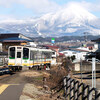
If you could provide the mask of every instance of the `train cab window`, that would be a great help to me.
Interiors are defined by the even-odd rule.
[[[23,59],[28,59],[29,57],[29,49],[27,48],[23,48]]]
[[[53,55],[55,55],[55,52],[52,52]]]
[[[10,48],[10,56],[8,56],[12,59],[15,58],[15,47],[11,47],[13,48]]]
[[[21,58],[21,52],[17,52],[17,58]]]

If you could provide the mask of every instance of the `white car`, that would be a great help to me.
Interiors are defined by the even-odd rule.
[[[92,59],[88,59],[85,61],[92,62]],[[100,62],[100,60],[99,59],[95,59],[96,62]]]

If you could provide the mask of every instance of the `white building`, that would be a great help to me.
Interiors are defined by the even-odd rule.
[[[84,50],[77,49],[73,49],[71,50],[62,51],[59,53],[62,53],[67,57],[75,56],[75,61],[78,62],[81,60],[85,60],[86,54],[87,56],[88,51]]]
[[[27,44],[28,46],[37,47],[37,43],[33,42],[28,42]]]

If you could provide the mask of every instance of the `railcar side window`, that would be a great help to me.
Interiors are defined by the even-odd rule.
[[[41,59],[42,57],[41,56],[42,52],[38,51],[37,54],[37,59]]]
[[[46,55],[47,59],[50,59],[51,55],[50,52],[47,52]]]
[[[29,57],[29,49],[27,48],[23,48],[23,59],[28,59]]]
[[[34,52],[32,51],[30,51],[30,60],[33,60],[34,58]]]
[[[16,58],[15,57],[15,47],[11,47],[13,48],[10,48],[10,54],[9,58],[12,59]]]
[[[42,59],[46,59],[46,54],[43,50],[42,55]]]
[[[49,52],[44,52],[44,58],[49,59],[51,58],[51,53]]]
[[[36,60],[38,57],[38,52],[36,51],[30,51],[30,60]]]

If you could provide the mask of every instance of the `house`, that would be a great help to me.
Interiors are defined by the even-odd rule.
[[[80,60],[85,60],[85,58],[88,52],[87,50],[75,49],[69,49],[67,50],[59,52],[62,53],[67,57],[70,57],[75,56],[75,60],[76,62],[80,62]]]
[[[97,48],[97,49],[94,53],[94,54],[97,60],[98,58],[100,61],[100,38],[99,38],[95,40],[90,40],[93,42],[95,42],[95,48]]]
[[[94,44],[87,44],[87,48],[92,51],[93,51],[94,47]]]
[[[27,45],[27,43],[32,42],[33,42],[31,39],[19,33],[10,33],[8,34],[0,34],[1,50],[2,51],[7,52],[8,50],[9,45],[10,46],[21,45]]]
[[[94,56],[96,55],[92,52],[95,52],[98,48],[97,44],[91,43],[87,44],[84,44],[84,45],[80,47],[70,48],[67,50],[60,53],[64,53],[66,57],[70,56],[68,57],[75,56],[77,62],[81,60],[85,60],[89,57],[91,57],[91,53],[93,57]]]
[[[98,49],[97,44],[94,44],[93,42],[91,43],[82,44],[84,45],[80,47],[77,47],[77,49],[85,50],[90,52],[94,52]]]
[[[95,40],[90,40],[93,42],[95,42],[95,48],[97,48],[97,50],[100,50],[100,38],[99,38]]]

